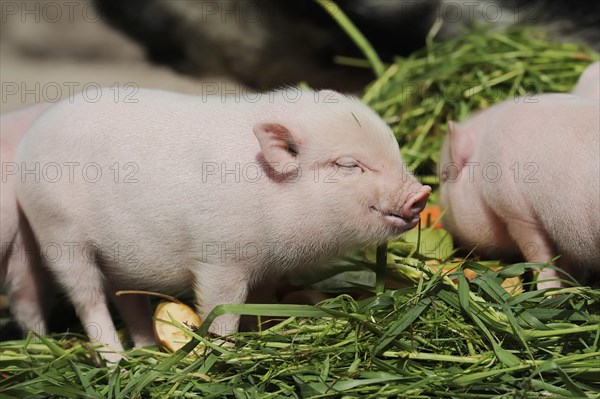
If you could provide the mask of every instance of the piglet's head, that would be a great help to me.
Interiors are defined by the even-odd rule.
[[[296,228],[324,237],[340,236],[348,241],[349,246],[382,242],[416,226],[432,188],[420,184],[408,171],[401,158],[397,142],[391,130],[379,116],[357,99],[330,91],[315,92],[302,90],[301,98],[296,102],[275,101],[262,116],[261,120],[255,124],[254,131],[265,161],[281,176],[294,176],[290,179],[275,179],[273,184],[279,184],[284,203],[280,204],[279,209],[288,215],[295,216]]]

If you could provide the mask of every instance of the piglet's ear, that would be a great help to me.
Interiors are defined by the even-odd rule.
[[[297,160],[298,150],[292,134],[286,126],[276,123],[257,123],[253,129],[255,135],[259,143],[263,155],[265,159],[276,172],[281,173],[287,173],[294,172],[298,166]]]
[[[448,121],[448,133],[450,136],[450,148],[452,160],[454,162],[460,166],[464,165],[471,156],[474,150],[474,138],[468,129],[464,129],[461,125],[453,121]]]

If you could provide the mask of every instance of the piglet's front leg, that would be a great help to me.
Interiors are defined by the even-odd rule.
[[[233,266],[219,265],[210,265],[204,264],[198,268],[195,274],[195,283],[194,290],[197,303],[197,309],[202,319],[205,320],[209,313],[217,306],[223,304],[242,304],[246,301],[248,294],[249,279],[246,273],[239,268]],[[239,324],[240,316],[231,314],[225,314],[216,318],[211,325],[209,329],[210,332],[220,336],[225,336],[237,332]]]

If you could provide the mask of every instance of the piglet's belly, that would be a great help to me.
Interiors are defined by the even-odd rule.
[[[161,293],[176,294],[190,290],[194,282],[194,276],[190,271],[191,261],[182,259],[175,256],[165,256],[160,258],[144,256],[144,253],[131,253],[118,264],[109,261],[101,264],[101,270],[110,287],[115,289],[124,290],[144,290]]]

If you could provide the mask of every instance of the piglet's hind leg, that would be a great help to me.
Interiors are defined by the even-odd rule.
[[[7,253],[9,287],[8,291],[11,310],[20,327],[24,332],[32,331],[40,335],[47,335],[47,327],[45,319],[53,290],[53,282],[49,273],[42,265],[37,247],[32,239],[27,226],[23,223],[14,240],[14,252]]]
[[[107,349],[102,349],[102,354],[105,359],[112,362],[119,360],[122,356],[119,352],[123,351],[122,345],[118,338],[107,304],[107,300],[104,291],[104,278],[95,260],[96,256],[95,247],[89,243],[71,241],[73,249],[70,256],[62,256],[57,259],[47,261],[59,282],[65,289],[71,301],[90,340],[94,343],[105,345]]]
[[[512,219],[508,226],[509,233],[518,245],[522,254],[528,262],[537,263],[544,263],[548,262],[556,256],[554,249],[545,232],[535,222]],[[560,277],[555,269],[545,268],[537,275],[537,289],[557,288],[561,287]]]

